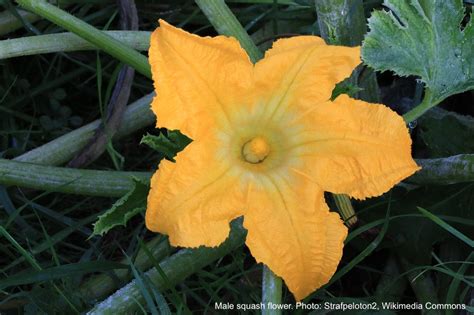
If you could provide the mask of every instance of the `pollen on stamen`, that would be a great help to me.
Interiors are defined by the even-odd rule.
[[[270,152],[270,146],[267,140],[260,136],[258,136],[245,143],[242,149],[242,155],[245,161],[249,163],[256,164],[263,162],[266,159]]]

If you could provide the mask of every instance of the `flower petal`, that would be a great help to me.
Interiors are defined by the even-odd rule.
[[[182,152],[177,155],[175,164],[164,159],[161,163],[159,169],[152,178],[146,214],[146,225],[149,230],[169,235],[170,243],[174,246],[195,247],[202,246],[217,246],[227,238],[229,231],[229,222],[235,218],[243,214],[245,197],[239,177],[223,159],[218,160],[215,153],[216,143],[210,137],[200,141],[194,141]]]
[[[297,300],[301,300],[318,288],[328,282],[336,270],[342,255],[343,242],[347,234],[347,229],[342,222],[337,213],[330,212],[325,202],[322,190],[303,177],[296,179],[286,179],[282,177],[261,177],[261,187],[254,186],[249,193],[248,211],[244,218],[244,226],[248,231],[246,243],[256,260],[265,264],[277,275],[283,278],[287,286]]]
[[[411,139],[403,118],[384,105],[368,103],[350,98],[346,95],[341,95],[334,102],[330,102],[316,106],[310,111],[293,120],[292,125],[298,125],[303,130],[297,137],[299,144],[293,147],[294,154],[306,159],[306,163],[314,166],[306,172],[326,191],[337,193],[344,193],[359,199],[380,195],[388,190],[400,181],[416,172],[419,168],[411,156]]]
[[[347,47],[326,45],[321,38],[314,36],[300,36],[287,39],[281,39],[275,42],[272,49],[267,52],[264,59],[255,64],[255,90],[260,103],[266,107],[266,119],[272,121],[288,114],[288,109],[295,111],[304,111],[322,102],[328,101],[336,84],[349,76],[353,70],[360,62],[360,47],[351,48]]]
[[[251,86],[252,64],[247,55],[236,39],[223,36],[211,37],[201,37],[174,27],[160,19],[160,26],[152,33],[149,56],[155,87],[157,94],[152,103],[152,108],[158,119],[158,126],[174,129],[178,129],[193,139],[197,139],[202,129],[208,129],[214,122],[216,114],[226,121],[229,112],[233,106],[240,106],[248,96],[247,89]]]

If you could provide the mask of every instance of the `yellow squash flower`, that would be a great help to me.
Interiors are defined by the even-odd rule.
[[[244,215],[244,226],[248,231],[246,243],[256,260],[265,264],[283,280],[298,301],[329,281],[340,261],[347,230],[337,213],[330,212],[324,198],[324,191],[348,195],[360,199],[382,194],[418,169],[411,156],[411,140],[403,119],[387,107],[352,99],[345,95],[329,101],[335,84],[347,77],[360,62],[360,49],[326,45],[321,38],[314,36],[300,36],[276,41],[262,60],[253,65],[236,39],[223,36],[199,37],[160,21],[160,27],[152,34],[149,55],[157,95],[151,104],[160,126],[181,131],[194,140],[176,158],[176,163],[164,160],[152,178],[145,223],[150,230],[167,234],[172,245],[185,247],[216,246],[222,243],[229,235],[229,221]]]

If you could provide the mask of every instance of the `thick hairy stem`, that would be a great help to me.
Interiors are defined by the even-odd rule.
[[[89,50],[98,50],[97,46],[72,33],[59,33],[57,34],[52,34],[24,37],[13,39],[4,40],[0,41],[0,59],[4,59],[23,56],[61,52],[67,52]],[[134,49],[145,51],[149,48],[150,40],[150,32],[142,31],[104,31],[105,34],[113,38]]]
[[[361,44],[367,29],[362,0],[315,0],[315,6],[321,35],[328,43],[351,46],[357,46]]]
[[[142,172],[122,172],[112,171],[84,170],[40,165],[22,162],[0,159],[0,185],[12,185],[42,190],[93,196],[121,197],[133,188],[133,177],[146,181],[150,179],[151,174]]]
[[[442,185],[474,181],[474,154],[463,154],[444,158],[428,159],[420,159],[416,160],[417,164],[422,167],[422,169],[409,178],[407,181],[422,185],[427,184],[437,184]]]

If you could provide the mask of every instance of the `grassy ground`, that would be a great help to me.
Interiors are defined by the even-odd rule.
[[[138,313],[201,313],[216,313],[215,303],[226,302],[247,304],[260,303],[262,270],[244,246],[236,246],[224,256],[210,261],[199,269],[201,260],[173,260],[178,249],[169,248],[166,239],[146,230],[142,215],[135,216],[125,227],[114,228],[103,236],[90,236],[97,217],[112,206],[117,198],[67,194],[13,186],[0,186],[0,314],[71,314],[85,312],[134,278],[137,290],[145,296],[136,309]],[[307,303],[341,302],[462,303],[473,306],[474,296],[473,284],[474,186],[470,182],[451,185],[419,184],[407,181],[381,197],[353,203],[360,220],[351,229],[340,267],[332,282],[306,299]],[[1,60],[0,103],[0,158],[12,159],[98,119],[104,119],[121,63],[105,53],[93,51],[33,55]],[[474,153],[474,96],[471,91],[447,99],[435,110],[425,115],[412,125],[415,158],[434,158]],[[313,1],[295,1],[291,6],[256,0],[252,1],[228,1],[233,12],[262,50],[268,48],[274,39],[295,34],[320,34]],[[86,168],[115,171],[153,171],[164,156],[139,142],[145,133],[159,134],[151,125],[145,122],[146,127],[130,130],[106,146],[108,150]],[[153,31],[159,18],[200,35],[215,35],[216,31],[193,1],[138,1],[139,30]],[[380,100],[402,114],[412,107],[421,86],[414,77],[400,78],[390,73],[378,74]],[[118,29],[119,19],[115,1],[66,1],[67,11],[101,30]],[[19,12],[13,2],[5,0],[0,25],[3,39],[61,32],[61,28],[43,19],[17,21]],[[153,92],[152,81],[138,73],[133,81],[129,104]],[[366,16],[381,5],[381,1],[366,0],[364,6]],[[427,314],[466,314],[467,311],[429,310]],[[284,288],[283,302],[294,303],[292,295]],[[394,314],[393,310],[379,310],[371,313]],[[155,266],[158,271],[149,275],[143,272]],[[199,268],[183,281],[185,272]],[[330,312],[312,309],[313,314],[326,314]],[[328,196],[330,207],[336,208],[332,198]],[[294,313],[307,314],[309,310],[299,310]],[[418,309],[406,313],[419,314]]]

